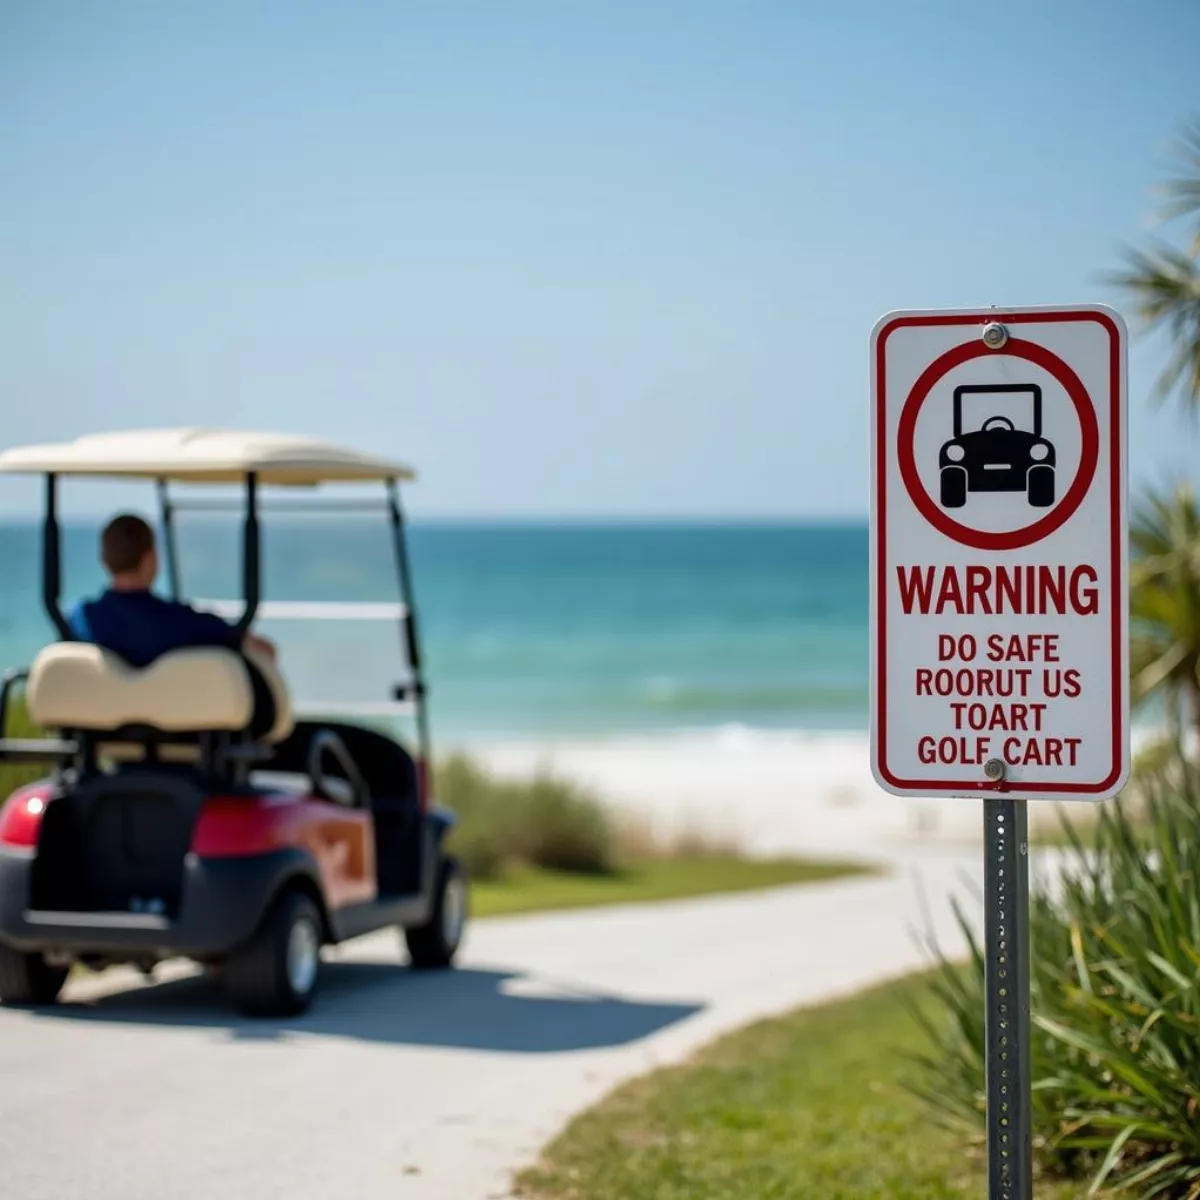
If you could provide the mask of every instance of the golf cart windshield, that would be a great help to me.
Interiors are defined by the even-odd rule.
[[[958,437],[984,429],[994,419],[998,423],[991,428],[1006,427],[1041,436],[1041,388],[1032,384],[1016,385],[986,385],[960,386],[954,390],[954,436]]]

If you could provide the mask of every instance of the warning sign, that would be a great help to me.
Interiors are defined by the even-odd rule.
[[[999,791],[1021,798],[1106,798],[1122,787],[1128,771],[1126,518],[1126,332],[1119,314],[1105,307],[890,313],[879,322],[872,335],[872,758],[878,783],[893,793],[976,795]]]

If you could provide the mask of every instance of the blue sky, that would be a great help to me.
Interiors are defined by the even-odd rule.
[[[6,445],[121,425],[212,423],[296,429],[372,446],[415,462],[423,476],[411,499],[419,516],[865,515],[867,500],[868,335],[888,308],[1116,300],[1097,277],[1143,234],[1178,122],[1200,108],[1195,69],[1200,6],[1190,0],[1013,0],[1000,6],[945,2],[531,3],[48,3],[2,0],[0,15],[0,374]],[[1131,465],[1136,483],[1187,470],[1195,449],[1173,414],[1151,417],[1146,400],[1162,348],[1138,341],[1132,363]],[[0,510],[35,506],[33,482],[0,482]]]

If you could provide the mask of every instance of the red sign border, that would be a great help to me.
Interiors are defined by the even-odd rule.
[[[979,328],[992,320],[1009,326],[1088,321],[1098,323],[1109,335],[1110,418],[1109,423],[1110,541],[1112,596],[1123,597],[1126,584],[1123,576],[1122,501],[1123,424],[1122,419],[1122,340],[1116,321],[1100,310],[1055,310],[1009,313],[992,310],[949,314],[899,315],[878,329],[875,340],[876,429],[875,551],[876,593],[875,731],[878,773],[891,787],[910,792],[951,792],[959,794],[996,794],[997,784],[977,777],[964,781],[904,779],[893,774],[887,766],[887,612],[888,580],[886,565],[888,439],[886,432],[886,344],[892,332],[905,327],[965,326]],[[1110,773],[1099,783],[1016,782],[1012,790],[1017,793],[1090,796],[1108,794],[1121,777],[1125,766],[1123,751],[1125,688],[1125,657],[1122,652],[1124,625],[1121,603],[1112,604],[1112,737],[1113,761]]]

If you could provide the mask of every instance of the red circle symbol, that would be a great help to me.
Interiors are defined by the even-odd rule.
[[[1030,341],[1011,337],[1002,351],[992,350],[979,340],[961,344],[937,358],[917,379],[901,411],[897,436],[900,473],[909,496],[927,521],[944,535],[961,544],[984,550],[1014,550],[1034,544],[1058,530],[1078,509],[1089,491],[1097,467],[1099,452],[1099,434],[1096,416],[1086,389],[1073,369],[1054,353]],[[920,477],[914,456],[914,441],[918,413],[934,386],[951,370],[978,357],[999,354],[1026,360],[1044,369],[1064,388],[1075,408],[1080,425],[1082,442],[1080,460],[1074,479],[1057,507],[1031,524],[1009,531],[991,532],[974,529],[950,518],[928,493]]]

